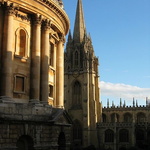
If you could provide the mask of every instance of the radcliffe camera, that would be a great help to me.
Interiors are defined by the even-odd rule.
[[[122,1],[118,0],[102,0],[96,1],[76,0],[0,0],[0,150],[150,150],[150,81],[149,57],[150,55],[150,6],[150,0],[143,1],[131,0]]]

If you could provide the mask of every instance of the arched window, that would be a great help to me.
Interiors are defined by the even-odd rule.
[[[136,141],[144,141],[145,139],[145,135],[144,132],[145,134],[144,130],[140,129],[136,129]]]
[[[74,120],[73,127],[73,140],[76,141],[78,140],[78,142],[79,140],[81,145],[82,141],[82,127],[79,121],[77,119],[75,122]]]
[[[140,123],[145,122],[146,121],[146,117],[144,113],[138,113],[137,116],[137,122]]]
[[[21,56],[25,56],[26,42],[26,34],[24,30],[22,28],[19,33],[20,43],[19,42],[20,48],[19,55]]]
[[[102,120],[105,124],[106,122],[106,115],[104,114],[102,114]]]
[[[16,32],[16,48],[15,55],[19,56],[20,57],[27,57],[27,51],[28,45],[27,47],[28,43],[28,38],[26,30],[22,28],[19,28]]]
[[[115,113],[114,113],[112,114],[111,115],[111,122],[115,123],[113,122],[119,122],[119,115]]]
[[[125,129],[121,129],[119,132],[119,142],[129,142],[129,131]]]
[[[74,108],[74,106],[78,106],[78,108],[81,107],[81,84],[77,81],[76,81],[73,86],[73,103],[72,103]]]
[[[114,142],[114,132],[111,130],[109,129],[105,131],[105,142]]]
[[[77,67],[78,67],[79,63],[79,56],[77,50],[74,55],[74,66]]]
[[[124,116],[124,122],[132,122],[132,115],[129,113],[125,113]]]

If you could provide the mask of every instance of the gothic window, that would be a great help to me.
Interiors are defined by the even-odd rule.
[[[102,120],[105,124],[106,122],[106,115],[104,114],[102,114]]]
[[[22,28],[19,28],[16,32],[16,48],[15,55],[21,57],[27,57],[27,49],[28,45],[27,47],[28,43],[28,38],[26,30]]]
[[[113,122],[119,122],[119,115],[114,113],[112,114],[111,115],[111,122],[115,123]]]
[[[50,53],[49,53],[50,55],[49,58],[50,56],[49,61],[50,66],[54,67],[54,44],[50,42]]]
[[[76,81],[73,86],[73,106],[81,106],[81,84],[77,81]]]
[[[22,75],[15,75],[14,80],[14,92],[20,93],[24,93],[25,91],[25,77]]]
[[[125,129],[121,129],[119,132],[119,142],[129,142],[129,131]]]
[[[132,115],[130,113],[126,113],[125,115],[124,113],[124,122],[132,122]]]
[[[114,142],[114,132],[111,130],[109,129],[105,131],[105,142]]]
[[[138,144],[138,141],[144,141],[145,140],[145,136],[144,132],[145,134],[144,130],[140,129],[137,129],[136,132],[136,140]]]
[[[146,117],[144,113],[138,113],[137,116],[137,122],[140,123],[145,122],[146,121]]]
[[[74,55],[75,55],[74,58],[74,66],[77,67],[79,66],[79,55],[77,51],[76,51]]]
[[[73,140],[78,140],[82,141],[82,127],[79,121],[77,120],[76,120],[73,125]]]

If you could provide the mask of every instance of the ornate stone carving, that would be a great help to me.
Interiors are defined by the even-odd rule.
[[[17,6],[13,3],[7,2],[7,10],[6,8],[7,15],[9,15],[14,16],[17,12],[19,8],[19,6]]]
[[[43,20],[43,27],[45,30],[49,30],[51,26],[51,20],[47,19]]]
[[[64,43],[66,42],[65,36],[62,34],[60,37],[60,41]]]
[[[26,20],[24,21],[30,21],[31,19],[28,15],[24,15],[18,12],[14,15],[18,18],[21,18],[22,21]]]
[[[35,16],[34,14],[33,20],[35,25],[41,25],[42,21],[42,16],[40,14],[36,14]]]

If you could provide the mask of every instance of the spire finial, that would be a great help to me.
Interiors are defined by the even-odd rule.
[[[133,107],[135,107],[135,100],[133,96]]]
[[[107,108],[109,108],[109,99],[107,99]]]
[[[120,107],[122,107],[122,99],[120,97]]]
[[[74,31],[73,37],[74,41],[78,43],[78,42],[81,43],[84,37],[86,31],[84,19],[83,9],[82,4],[82,0],[78,0],[76,12],[76,16],[75,20]]]

